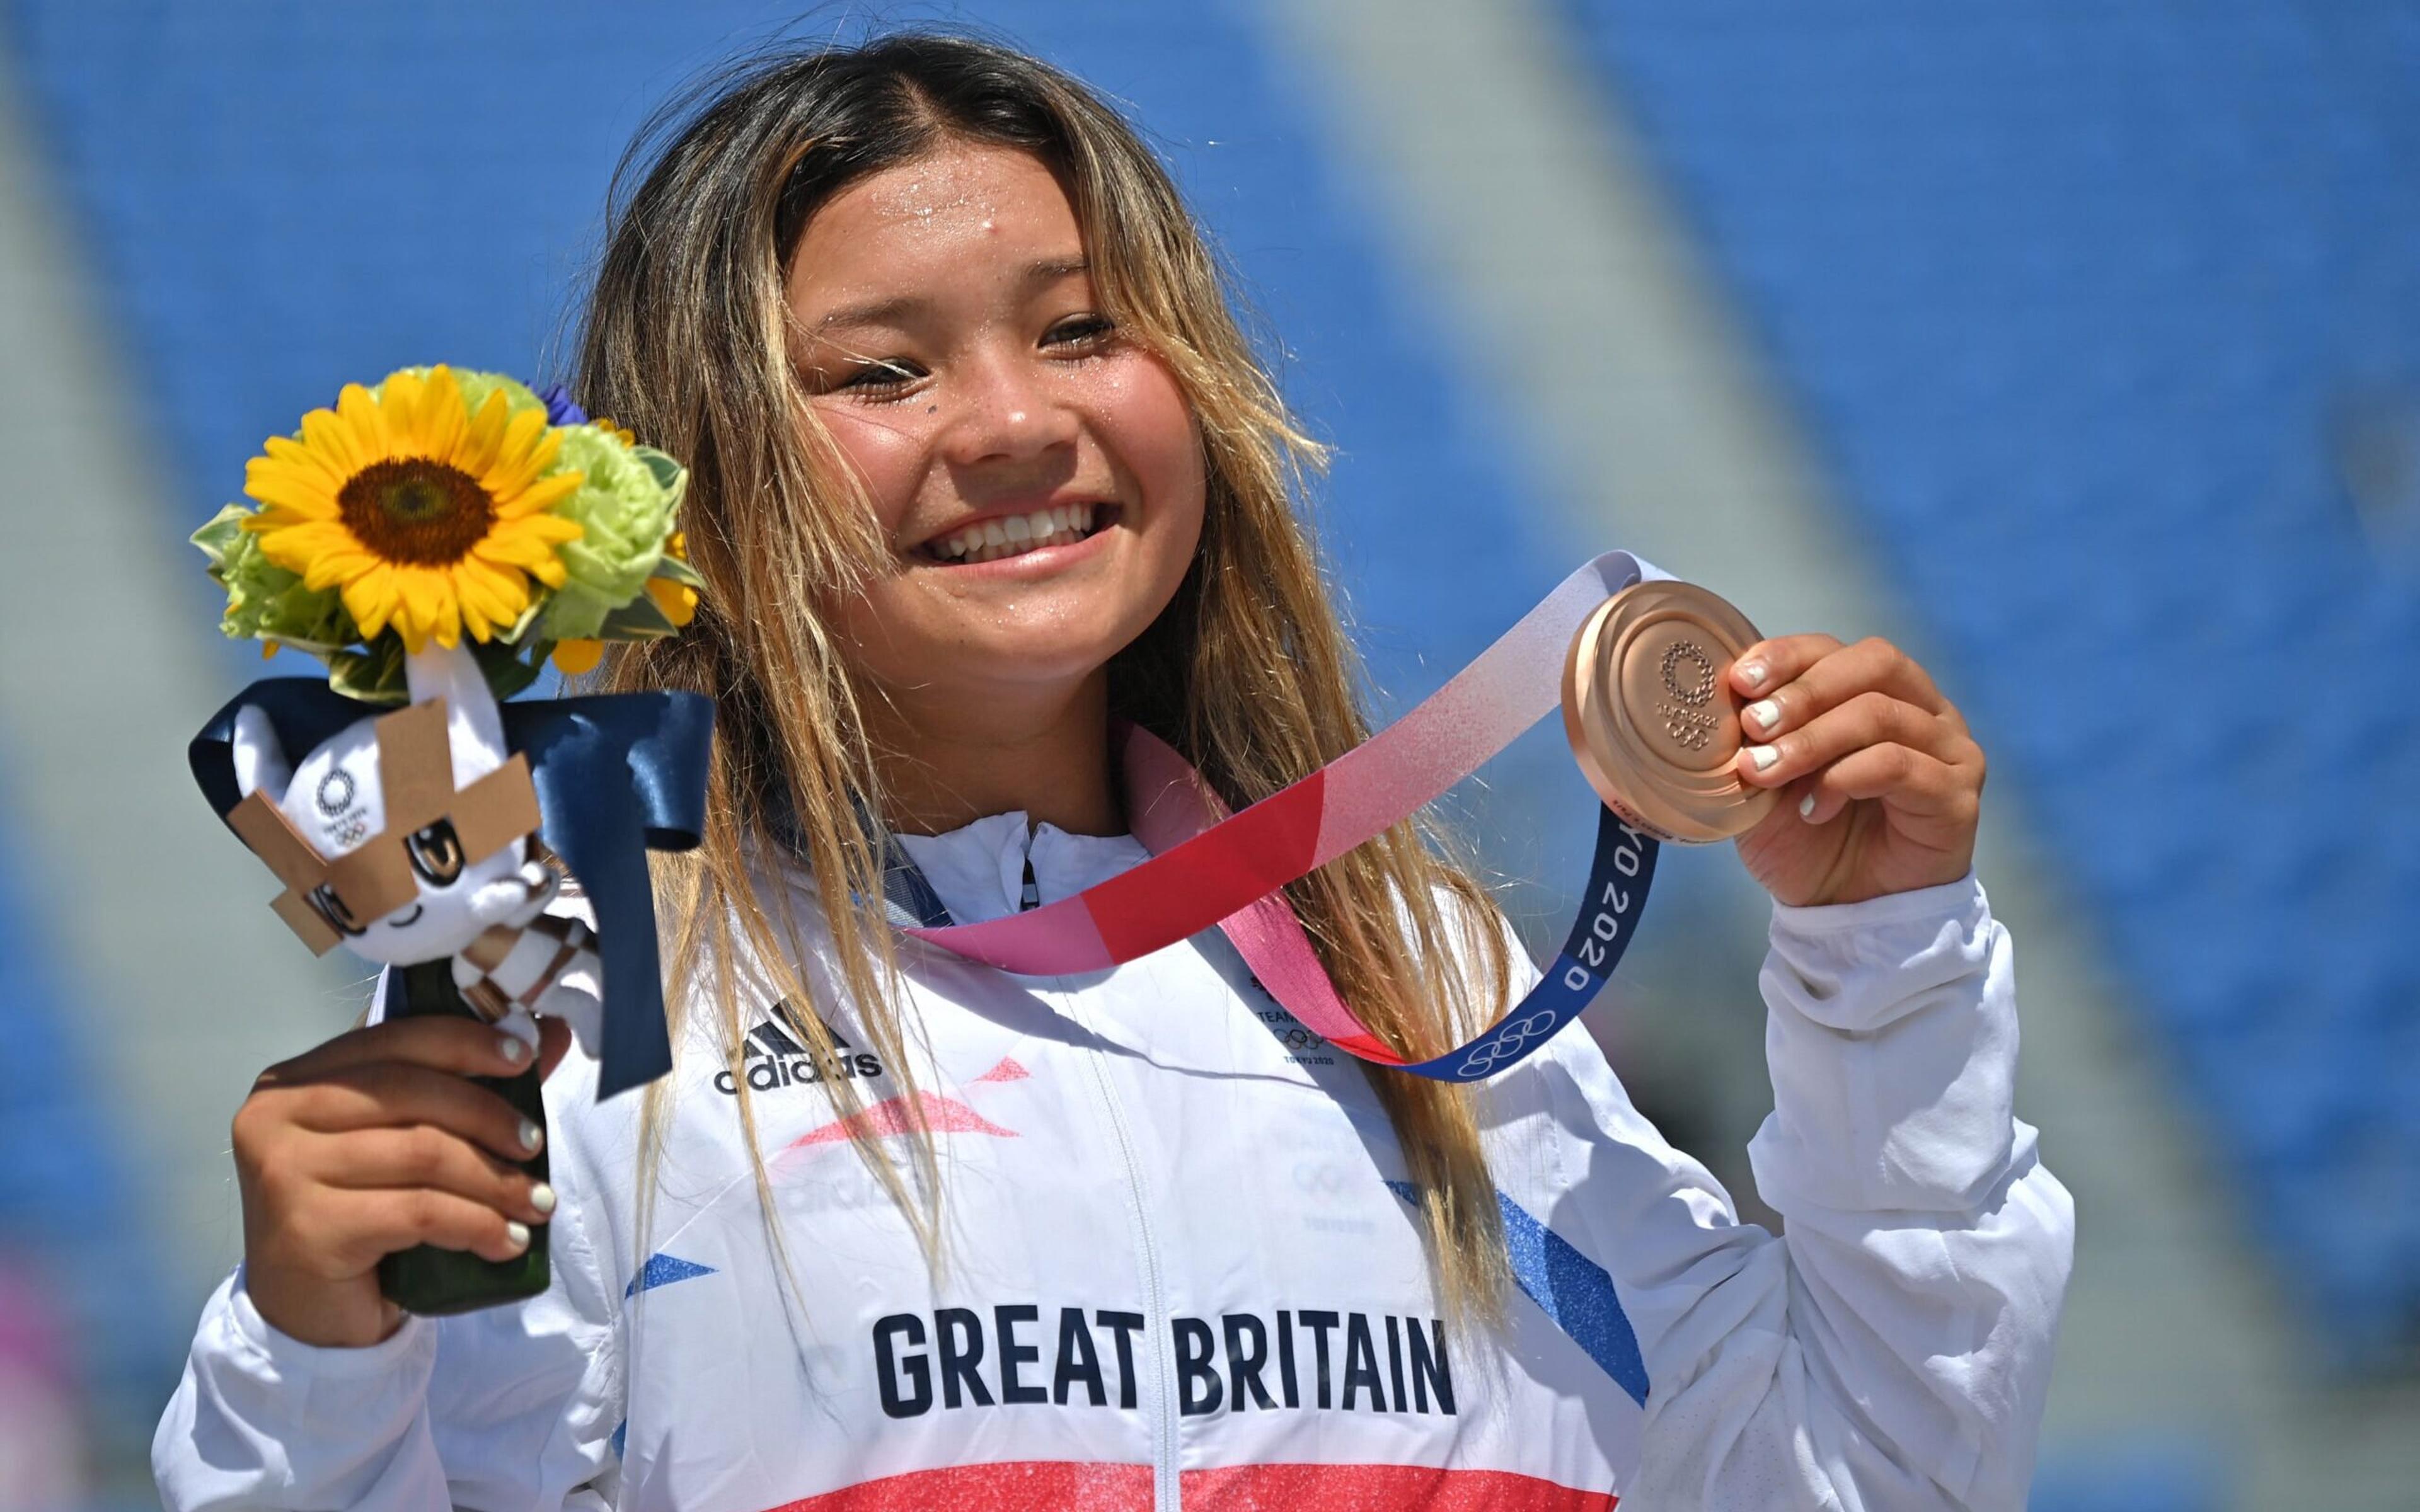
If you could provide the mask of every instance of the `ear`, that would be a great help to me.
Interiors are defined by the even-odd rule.
[[[265,791],[269,802],[281,803],[292,782],[292,766],[266,713],[259,706],[247,704],[237,711],[230,751],[239,793],[247,797],[258,791]]]
[[[499,706],[468,644],[448,648],[431,642],[423,652],[407,655],[405,665],[411,701],[417,704],[442,696],[447,706],[454,784],[458,791],[502,766],[505,754]]]

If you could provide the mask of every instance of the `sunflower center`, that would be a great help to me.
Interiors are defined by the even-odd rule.
[[[349,531],[374,554],[393,563],[414,565],[445,565],[460,560],[489,532],[495,520],[494,501],[474,477],[452,466],[423,456],[381,460],[360,471],[344,485],[337,497],[341,518]]]

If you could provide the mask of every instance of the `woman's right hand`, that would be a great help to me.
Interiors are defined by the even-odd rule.
[[[400,1326],[402,1311],[380,1294],[376,1268],[385,1254],[427,1243],[506,1261],[527,1247],[530,1225],[547,1219],[554,1195],[514,1164],[535,1153],[544,1133],[500,1096],[464,1078],[515,1076],[529,1068],[529,1047],[487,1025],[458,1017],[410,1017],[353,1030],[263,1072],[232,1123],[233,1149],[243,1211],[246,1289],[265,1321],[307,1345],[362,1347],[380,1342]],[[570,1039],[561,1023],[541,1019],[540,1065],[551,1072]]]

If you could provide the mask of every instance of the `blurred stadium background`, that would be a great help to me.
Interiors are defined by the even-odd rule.
[[[0,0],[0,511],[12,554],[0,603],[0,1510],[149,1505],[146,1446],[201,1298],[240,1252],[225,1124],[256,1070],[343,1026],[361,983],[304,960],[265,908],[265,878],[210,822],[183,772],[183,740],[256,664],[213,640],[214,600],[183,536],[239,489],[244,457],[348,380],[433,359],[552,378],[617,151],[653,103],[735,48],[898,22],[968,24],[1030,46],[1120,98],[1155,137],[1236,267],[1297,405],[1341,452],[1317,512],[1386,707],[1426,693],[1582,555],[1624,544],[1731,595],[1767,628],[1893,634],[1936,667],[1996,758],[1985,878],[2019,937],[2027,1043],[2021,1107],[2080,1200],[2082,1246],[2033,1506],[2079,1512],[2420,1506],[2420,702],[2402,684],[2420,634],[2420,4],[2340,0],[1942,7],[1910,0],[1219,0],[1189,6],[1063,0],[815,10],[730,1],[384,5]],[[1755,1207],[1739,1150],[1767,1106],[1754,979],[1762,911],[1725,850],[1677,856],[1640,951],[1591,1020],[1642,1101]],[[1541,927],[1580,869],[1587,795],[1549,728],[1497,764],[1463,818]]]

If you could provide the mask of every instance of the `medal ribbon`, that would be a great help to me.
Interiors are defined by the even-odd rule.
[[[909,928],[902,933],[1016,975],[1063,976],[1109,968],[1218,926],[1264,988],[1306,1026],[1355,1056],[1438,1080],[1469,1081],[1491,1075],[1526,1057],[1579,1013],[1606,983],[1628,945],[1652,880],[1658,843],[1602,809],[1589,887],[1562,950],[1538,985],[1480,1037],[1427,1060],[1409,1062],[1384,1044],[1340,998],[1280,889],[1432,802],[1559,705],[1563,658],[1581,624],[1608,596],[1643,579],[1668,577],[1626,551],[1602,554],[1574,573],[1437,692],[1357,748],[1268,797],[1229,816],[1183,757],[1145,731],[1126,731],[1124,754],[1130,823],[1152,858],[1101,884],[1046,906],[976,924]]]

